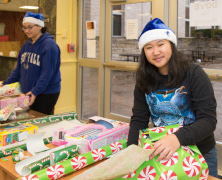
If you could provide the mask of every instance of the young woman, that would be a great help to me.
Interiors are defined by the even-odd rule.
[[[3,85],[12,83],[16,82],[20,82],[23,93],[30,97],[30,104],[29,102],[30,109],[47,114],[54,114],[54,107],[58,99],[60,92],[61,86],[60,63],[60,50],[58,46],[55,42],[50,34],[46,32],[46,28],[44,26],[44,19],[43,15],[39,13],[35,13],[27,12],[23,19],[23,26],[22,28],[24,32],[30,40],[29,40],[24,44],[19,53],[17,61],[17,65],[14,71],[10,75],[10,77],[3,82]]]
[[[139,47],[141,51],[141,55],[140,64],[137,71],[136,78],[136,84],[134,92],[134,99],[133,114],[131,118],[130,128],[128,140],[128,145],[133,144],[138,144],[139,130],[147,128],[150,117],[155,127],[177,124],[183,125],[183,127],[173,134],[169,135],[154,143],[154,152],[150,157],[151,159],[158,155],[157,161],[164,160],[168,160],[181,145],[191,145],[196,144],[203,155],[209,167],[209,174],[213,176],[217,177],[217,153],[215,145],[214,131],[217,123],[216,114],[216,102],[212,85],[207,75],[201,67],[195,64],[188,63],[178,51],[176,47],[177,42],[176,37],[173,31],[163,23],[160,19],[156,18],[147,24],[139,38]]]

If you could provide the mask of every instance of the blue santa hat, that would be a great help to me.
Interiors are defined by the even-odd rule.
[[[44,27],[44,17],[41,13],[37,13],[27,12],[24,17],[23,20],[22,24],[27,23],[32,23],[42,27]]]
[[[156,18],[151,21],[147,23],[147,24],[144,28],[138,40],[139,48],[141,51],[145,45],[150,42],[154,40],[163,39],[169,40],[170,41],[176,45],[177,45],[177,39],[175,34],[173,30],[166,26],[160,19]]]

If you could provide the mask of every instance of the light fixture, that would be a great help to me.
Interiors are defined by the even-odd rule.
[[[40,8],[37,6],[21,6],[18,8],[25,9],[30,9],[35,10]]]
[[[34,0],[30,1],[31,0],[22,0],[21,3],[22,4],[19,8],[23,9],[36,10],[40,8],[37,6],[37,0],[32,1]]]

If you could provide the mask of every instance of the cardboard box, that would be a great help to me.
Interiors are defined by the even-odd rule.
[[[26,125],[13,126],[9,126],[1,128],[0,129],[0,146],[4,146],[10,144],[11,144],[22,141],[26,139],[28,134],[33,134],[38,132],[38,126],[37,126],[30,124],[24,124]]]
[[[84,153],[97,149],[115,142],[119,141],[128,137],[129,129],[129,124],[127,123],[114,120],[96,116],[89,118],[85,125],[77,127],[73,128],[75,129],[68,130],[64,132],[64,137],[65,141],[78,145],[80,145],[80,154]],[[114,149],[116,148],[115,146]]]
[[[29,96],[23,96],[19,97],[15,97],[13,98],[9,97],[5,99],[3,98],[4,99],[0,99],[0,109],[2,109],[6,107],[11,104],[13,104],[15,108],[19,107],[23,108],[21,107],[28,107],[29,101]]]

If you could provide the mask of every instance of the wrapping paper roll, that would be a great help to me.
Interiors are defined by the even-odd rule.
[[[56,115],[52,115],[46,116],[39,118],[24,120],[25,121],[13,122],[6,125],[13,126],[17,126],[17,125],[29,123],[34,124],[44,123],[51,122],[56,122],[66,120],[76,120],[77,118],[77,114],[74,112],[70,112],[68,113]]]
[[[29,179],[47,180],[51,179],[55,180],[60,178],[71,173],[89,165],[101,160],[108,156],[109,156],[127,147],[127,143],[126,139],[124,139],[119,141],[95,150],[85,153],[86,154],[81,154],[77,156],[56,164],[47,168],[45,168],[30,175],[21,178],[18,180],[31,180]]]
[[[29,165],[25,167],[24,166],[24,171],[25,171],[29,172],[27,173],[30,174],[39,170],[47,167],[50,166],[50,156],[48,156],[36,162],[32,163]]]
[[[26,174],[30,174],[47,167],[56,163],[64,161],[70,158],[74,157],[78,155],[79,149],[77,146],[78,145],[72,145],[67,147],[66,147],[56,151],[50,153],[50,156],[48,156],[44,158],[30,164],[22,168],[22,172]]]
[[[24,150],[25,152],[27,149],[25,142],[24,144],[17,146],[12,147],[7,149],[0,150],[0,158],[3,157],[11,155],[13,151],[17,149],[18,148],[20,148]],[[48,137],[50,138],[45,138],[44,140],[44,144],[48,144],[52,142],[52,137]]]
[[[50,163],[51,161],[50,165],[53,165],[59,162],[61,162],[69,159],[70,158],[77,156],[79,153],[79,149],[77,145],[72,145],[70,146],[65,148],[57,151],[53,152],[50,153]]]

